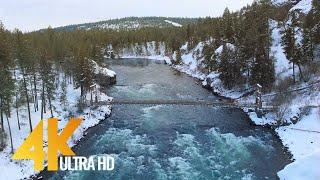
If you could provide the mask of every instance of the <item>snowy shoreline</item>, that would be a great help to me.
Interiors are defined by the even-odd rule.
[[[319,172],[315,167],[317,163],[320,158],[320,153],[319,149],[320,145],[320,134],[306,135],[307,132],[302,131],[298,132],[303,138],[296,138],[297,134],[294,128],[295,127],[306,129],[311,128],[316,128],[316,130],[320,130],[320,122],[316,121],[320,119],[319,106],[317,108],[312,108],[312,112],[304,117],[300,117],[298,124],[291,124],[288,126],[284,126],[276,127],[275,125],[277,120],[273,113],[268,113],[266,118],[258,118],[255,112],[250,112],[245,108],[240,108],[248,117],[253,124],[257,126],[261,126],[266,127],[272,129],[274,133],[279,139],[282,143],[284,150],[290,153],[292,162],[290,164],[286,165],[284,169],[278,172],[277,174],[280,179],[293,179],[300,180],[307,176],[309,177],[305,179],[320,179]],[[236,93],[234,94],[229,91],[222,89],[217,89],[211,85],[212,91],[217,95],[221,97],[230,99],[237,102],[241,103],[238,99],[241,93]],[[193,74],[187,69],[183,68],[172,67],[175,69],[199,80],[204,82],[203,85],[207,85],[199,73]],[[253,97],[249,97],[249,102],[253,102]],[[312,144],[311,146],[304,140],[307,139]],[[300,113],[295,112],[297,114],[293,113],[294,116]],[[319,93],[316,97],[320,98]]]

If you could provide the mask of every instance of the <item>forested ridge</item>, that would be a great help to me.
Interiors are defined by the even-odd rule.
[[[198,18],[185,18],[163,17],[124,17],[126,18],[115,19],[111,19],[109,20],[96,22],[80,24],[76,24],[59,27],[54,28],[54,30],[59,31],[73,31],[79,29],[85,30],[96,29],[102,29],[123,30],[137,29],[145,27],[154,27],[161,28],[170,27],[174,27],[174,25],[166,21],[169,21],[177,23],[183,26],[185,25],[192,24],[196,23],[198,20]]]
[[[107,47],[111,45],[114,52],[119,51],[123,48],[137,43],[141,45],[154,41],[158,49],[161,42],[166,44],[166,54],[171,55],[175,54],[174,64],[179,64],[181,60],[181,46],[187,43],[188,50],[192,50],[199,42],[206,42],[203,51],[204,59],[202,71],[209,73],[213,71],[217,71],[221,80],[226,88],[231,89],[236,86],[260,84],[268,91],[272,89],[276,78],[275,75],[274,58],[270,52],[272,41],[270,27],[270,20],[276,20],[283,29],[281,40],[287,58],[297,69],[293,68],[293,76],[289,79],[292,83],[308,81],[308,73],[315,73],[319,67],[315,62],[314,54],[320,42],[320,0],[312,0],[312,9],[306,14],[299,11],[290,11],[291,7],[299,1],[290,1],[279,6],[267,0],[260,0],[235,12],[230,12],[227,8],[221,17],[211,18],[201,18],[195,22],[179,27],[144,27],[133,29],[74,29],[70,31],[55,30],[50,27],[45,30],[23,33],[18,30],[8,31],[2,23],[0,27],[0,117],[1,121],[0,134],[0,151],[4,144],[4,122],[12,116],[11,109],[26,105],[28,109],[29,127],[31,132],[33,127],[31,122],[30,111],[45,111],[47,105],[50,109],[55,96],[53,89],[60,84],[56,76],[61,72],[65,74],[64,81],[71,79],[77,87],[83,86],[83,91],[88,91],[94,80],[93,70],[89,60],[94,60],[98,63],[102,62]],[[37,102],[41,100],[41,104],[36,103],[36,107],[30,107],[30,102]],[[215,50],[222,46],[221,54],[216,54]],[[299,40],[297,35],[301,35]]]

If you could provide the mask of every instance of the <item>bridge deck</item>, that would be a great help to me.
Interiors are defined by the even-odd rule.
[[[241,104],[241,105],[233,103],[234,102],[218,101],[213,101],[193,100],[138,100],[120,99],[115,99],[111,102],[101,102],[98,104],[103,105],[150,105],[188,105],[207,106],[227,107],[243,108],[242,107],[254,108],[255,106],[252,104],[245,104],[247,105]]]

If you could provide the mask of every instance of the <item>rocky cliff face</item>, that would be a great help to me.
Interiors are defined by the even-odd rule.
[[[95,79],[98,84],[103,87],[106,87],[116,84],[116,75],[112,77],[109,76],[104,74],[98,73],[100,74],[96,74],[95,77]]]

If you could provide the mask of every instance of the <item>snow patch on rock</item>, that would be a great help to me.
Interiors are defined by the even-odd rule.
[[[116,75],[116,73],[114,71],[110,70],[107,68],[99,66],[97,62],[96,64],[96,62],[92,60],[90,61],[94,70],[94,73],[97,74],[101,74],[106,75],[110,77],[115,77]]]
[[[178,23],[168,20],[165,20],[165,22],[166,22],[173,25],[173,26],[178,27],[182,27],[182,25]]]

